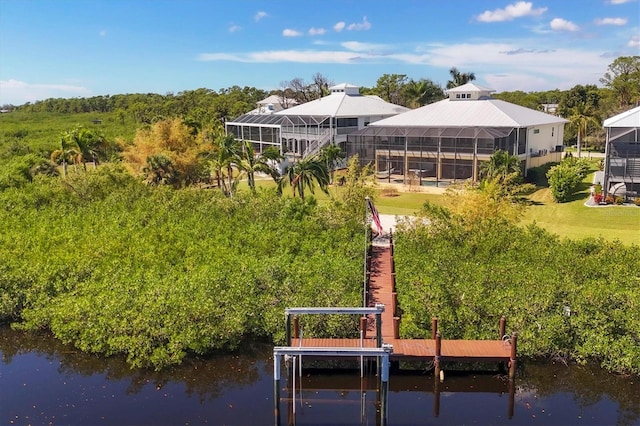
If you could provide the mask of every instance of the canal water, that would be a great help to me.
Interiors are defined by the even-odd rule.
[[[157,372],[143,369],[130,369],[119,356],[106,359],[77,351],[46,335],[16,332],[0,326],[0,425],[259,425],[275,423],[272,347],[259,344],[243,346],[242,354],[188,360],[181,366]],[[497,370],[489,374],[446,371],[444,381],[435,380],[428,370],[391,373],[386,410],[386,425],[455,424],[568,425],[640,425],[640,384],[637,377],[623,377],[607,373],[597,368],[548,363],[523,363],[513,385]],[[294,393],[292,376],[282,382],[279,406],[281,424],[313,425],[328,424],[378,425],[383,423],[379,388],[373,369],[366,370],[363,379],[357,370],[332,374],[327,370],[303,370],[301,376],[296,372]]]

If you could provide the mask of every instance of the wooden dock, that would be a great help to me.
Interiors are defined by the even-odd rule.
[[[290,336],[289,346],[311,348],[368,348],[381,347],[381,343],[392,345],[393,351],[390,357],[391,361],[433,361],[436,371],[440,370],[442,362],[503,362],[509,366],[509,377],[514,378],[516,362],[516,335],[505,336],[505,319],[501,319],[496,335],[504,338],[493,340],[443,340],[437,330],[437,318],[432,320],[432,339],[402,339],[399,335],[399,326],[401,319],[397,315],[397,295],[395,287],[395,269],[393,257],[393,243],[391,237],[388,244],[373,244],[369,249],[368,270],[367,303],[370,309],[380,304],[384,305],[384,311],[380,314],[369,314],[361,318],[362,339],[328,338],[299,338],[296,317]],[[376,315],[382,317],[376,321]],[[381,329],[377,330],[378,323]]]

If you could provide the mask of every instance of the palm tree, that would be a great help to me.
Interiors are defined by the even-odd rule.
[[[427,104],[444,98],[444,94],[440,86],[428,79],[421,79],[417,81],[411,79],[403,88],[405,98],[407,102],[407,106],[411,108],[417,108]]]
[[[447,82],[447,89],[449,89],[463,85],[469,82],[475,80],[475,75],[473,72],[465,73],[461,73],[456,67],[452,67],[449,71],[450,75],[451,75],[452,79]]]
[[[570,111],[569,122],[570,120],[570,125],[575,127],[577,132],[577,157],[581,158],[581,141],[582,137],[587,135],[590,125],[597,127],[600,127],[600,121],[594,109],[591,105],[584,102],[578,102]]]
[[[346,155],[339,146],[334,144],[331,144],[321,149],[319,154],[319,158],[324,161],[327,168],[330,172],[330,179],[329,183],[333,183],[333,179],[336,166],[346,157]]]
[[[69,137],[72,138],[79,149],[84,170],[86,171],[86,160],[90,158],[94,164],[95,169],[100,148],[104,145],[105,141],[103,137],[83,127],[78,127],[70,132],[67,132]]]
[[[517,156],[511,155],[506,151],[502,150],[496,150],[491,156],[489,160],[481,163],[480,168],[480,178],[484,180],[492,180],[498,177],[521,173],[520,162],[519,158]]]
[[[76,164],[80,157],[80,153],[77,148],[78,147],[73,145],[73,140],[69,139],[67,133],[62,133],[60,140],[60,149],[54,150],[51,155],[51,160],[56,163],[62,162],[63,168],[63,177],[67,177],[67,166],[68,162]]]
[[[145,166],[143,169],[146,184],[155,185],[167,184],[176,186],[178,179],[177,173],[170,158],[162,154],[155,154],[147,157]]]
[[[215,176],[218,185],[226,196],[232,197],[238,183],[238,173],[234,173],[234,169],[241,160],[242,145],[236,140],[233,135],[219,135],[212,141],[212,149],[200,154],[209,161],[209,166]]]
[[[268,174],[273,178],[275,182],[279,182],[280,174],[274,164],[283,158],[277,147],[270,147],[264,150],[262,154],[256,155],[253,143],[246,141],[242,141],[242,151],[239,159],[237,165],[239,169],[247,174],[247,179],[250,190],[255,191],[255,180],[254,173],[259,172]]]
[[[294,198],[296,194],[296,191],[304,201],[305,189],[308,187],[312,194],[314,192],[314,180],[323,192],[328,193],[329,175],[325,162],[316,156],[311,156],[287,166],[284,171],[284,175],[280,181],[278,187],[279,194],[281,193],[284,185],[288,183],[292,188]]]

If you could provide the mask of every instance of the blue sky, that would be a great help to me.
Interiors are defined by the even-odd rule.
[[[478,83],[499,91],[568,89],[577,84],[597,84],[611,62],[619,56],[640,55],[640,0],[543,0],[521,1],[478,0],[269,0],[0,0],[0,105],[10,103],[17,105],[51,97],[80,97],[124,93],[173,93],[204,87],[215,90],[236,85],[270,90],[280,88],[282,82],[298,77],[308,81],[317,71],[336,83],[346,82],[371,88],[384,73],[404,74],[413,79],[426,78],[445,86],[452,65],[464,72],[475,72]]]

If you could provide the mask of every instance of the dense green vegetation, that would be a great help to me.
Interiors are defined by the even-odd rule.
[[[107,167],[62,179],[41,177],[19,189],[6,189],[0,196],[0,320],[16,322],[25,329],[51,329],[55,336],[86,351],[104,354],[125,354],[131,364],[160,366],[180,362],[187,353],[206,353],[217,349],[236,348],[244,338],[262,338],[281,343],[284,335],[283,311],[286,306],[355,306],[361,301],[363,223],[349,218],[344,208],[318,207],[312,199],[276,197],[275,191],[260,191],[227,198],[217,191],[178,190],[147,186],[121,169]],[[313,317],[304,324],[316,334],[343,335],[351,330],[342,319]]]
[[[398,297],[402,312],[401,333],[404,337],[424,337],[430,335],[431,316],[439,316],[441,333],[447,338],[495,339],[499,319],[503,314],[508,320],[508,329],[519,333],[519,352],[524,356],[595,361],[612,371],[640,374],[640,251],[637,246],[628,246],[600,239],[563,240],[535,226],[519,227],[500,213],[504,209],[491,207],[492,202],[487,200],[482,214],[454,212],[428,204],[422,214],[431,221],[429,225],[418,223],[400,228],[396,233],[396,262]]]
[[[106,355],[124,354],[131,365],[161,367],[179,362],[187,355],[237,348],[245,338],[283,342],[283,309],[288,306],[359,306],[362,272],[364,196],[374,194],[363,173],[350,164],[345,185],[325,195],[338,152],[329,152],[286,169],[286,180],[261,187],[255,184],[254,172],[270,173],[268,156],[254,156],[248,146],[223,137],[222,121],[248,111],[267,94],[254,88],[234,87],[217,92],[206,89],[163,95],[120,95],[78,99],[52,99],[20,107],[0,117],[0,322],[11,322],[21,329],[50,329],[57,337],[83,350]],[[545,188],[529,197],[535,202],[524,218],[569,235],[582,236],[589,229],[611,229],[613,239],[563,240],[535,226],[515,226],[519,214],[508,209],[509,200],[526,186],[512,177],[508,160],[504,171],[490,163],[482,170],[487,177],[479,189],[489,198],[450,199],[461,195],[442,196],[406,193],[376,201],[382,213],[413,214],[425,200],[457,206],[450,211],[429,206],[425,211],[434,226],[407,228],[398,232],[398,284],[403,312],[402,333],[407,336],[424,336],[432,315],[439,315],[445,337],[493,338],[499,315],[509,316],[511,329],[520,332],[524,355],[598,360],[611,371],[640,373],[639,247],[614,241],[618,235],[633,244],[639,209],[616,210],[617,221],[607,221],[606,209],[585,209],[575,195],[585,190],[584,180],[571,179],[567,207],[547,203]],[[559,109],[577,118],[565,135],[565,142],[585,136],[597,121],[585,115],[615,112],[637,99],[638,57],[616,59],[605,76],[607,89],[579,85],[567,92],[525,96],[527,102],[559,102]],[[413,106],[438,99],[441,89],[430,80],[407,81],[405,75],[382,75],[376,87],[362,90]],[[310,333],[340,336],[357,332],[355,319],[311,317],[303,324]],[[319,74],[311,85],[302,83],[293,98],[302,100],[323,95],[328,82]],[[473,73],[452,72],[453,80],[472,80]],[[308,192],[318,185],[320,203]],[[90,158],[101,164],[98,168],[85,167]],[[289,183],[293,198],[280,194]],[[195,189],[204,182],[218,189]],[[248,191],[239,183],[246,176]]]

